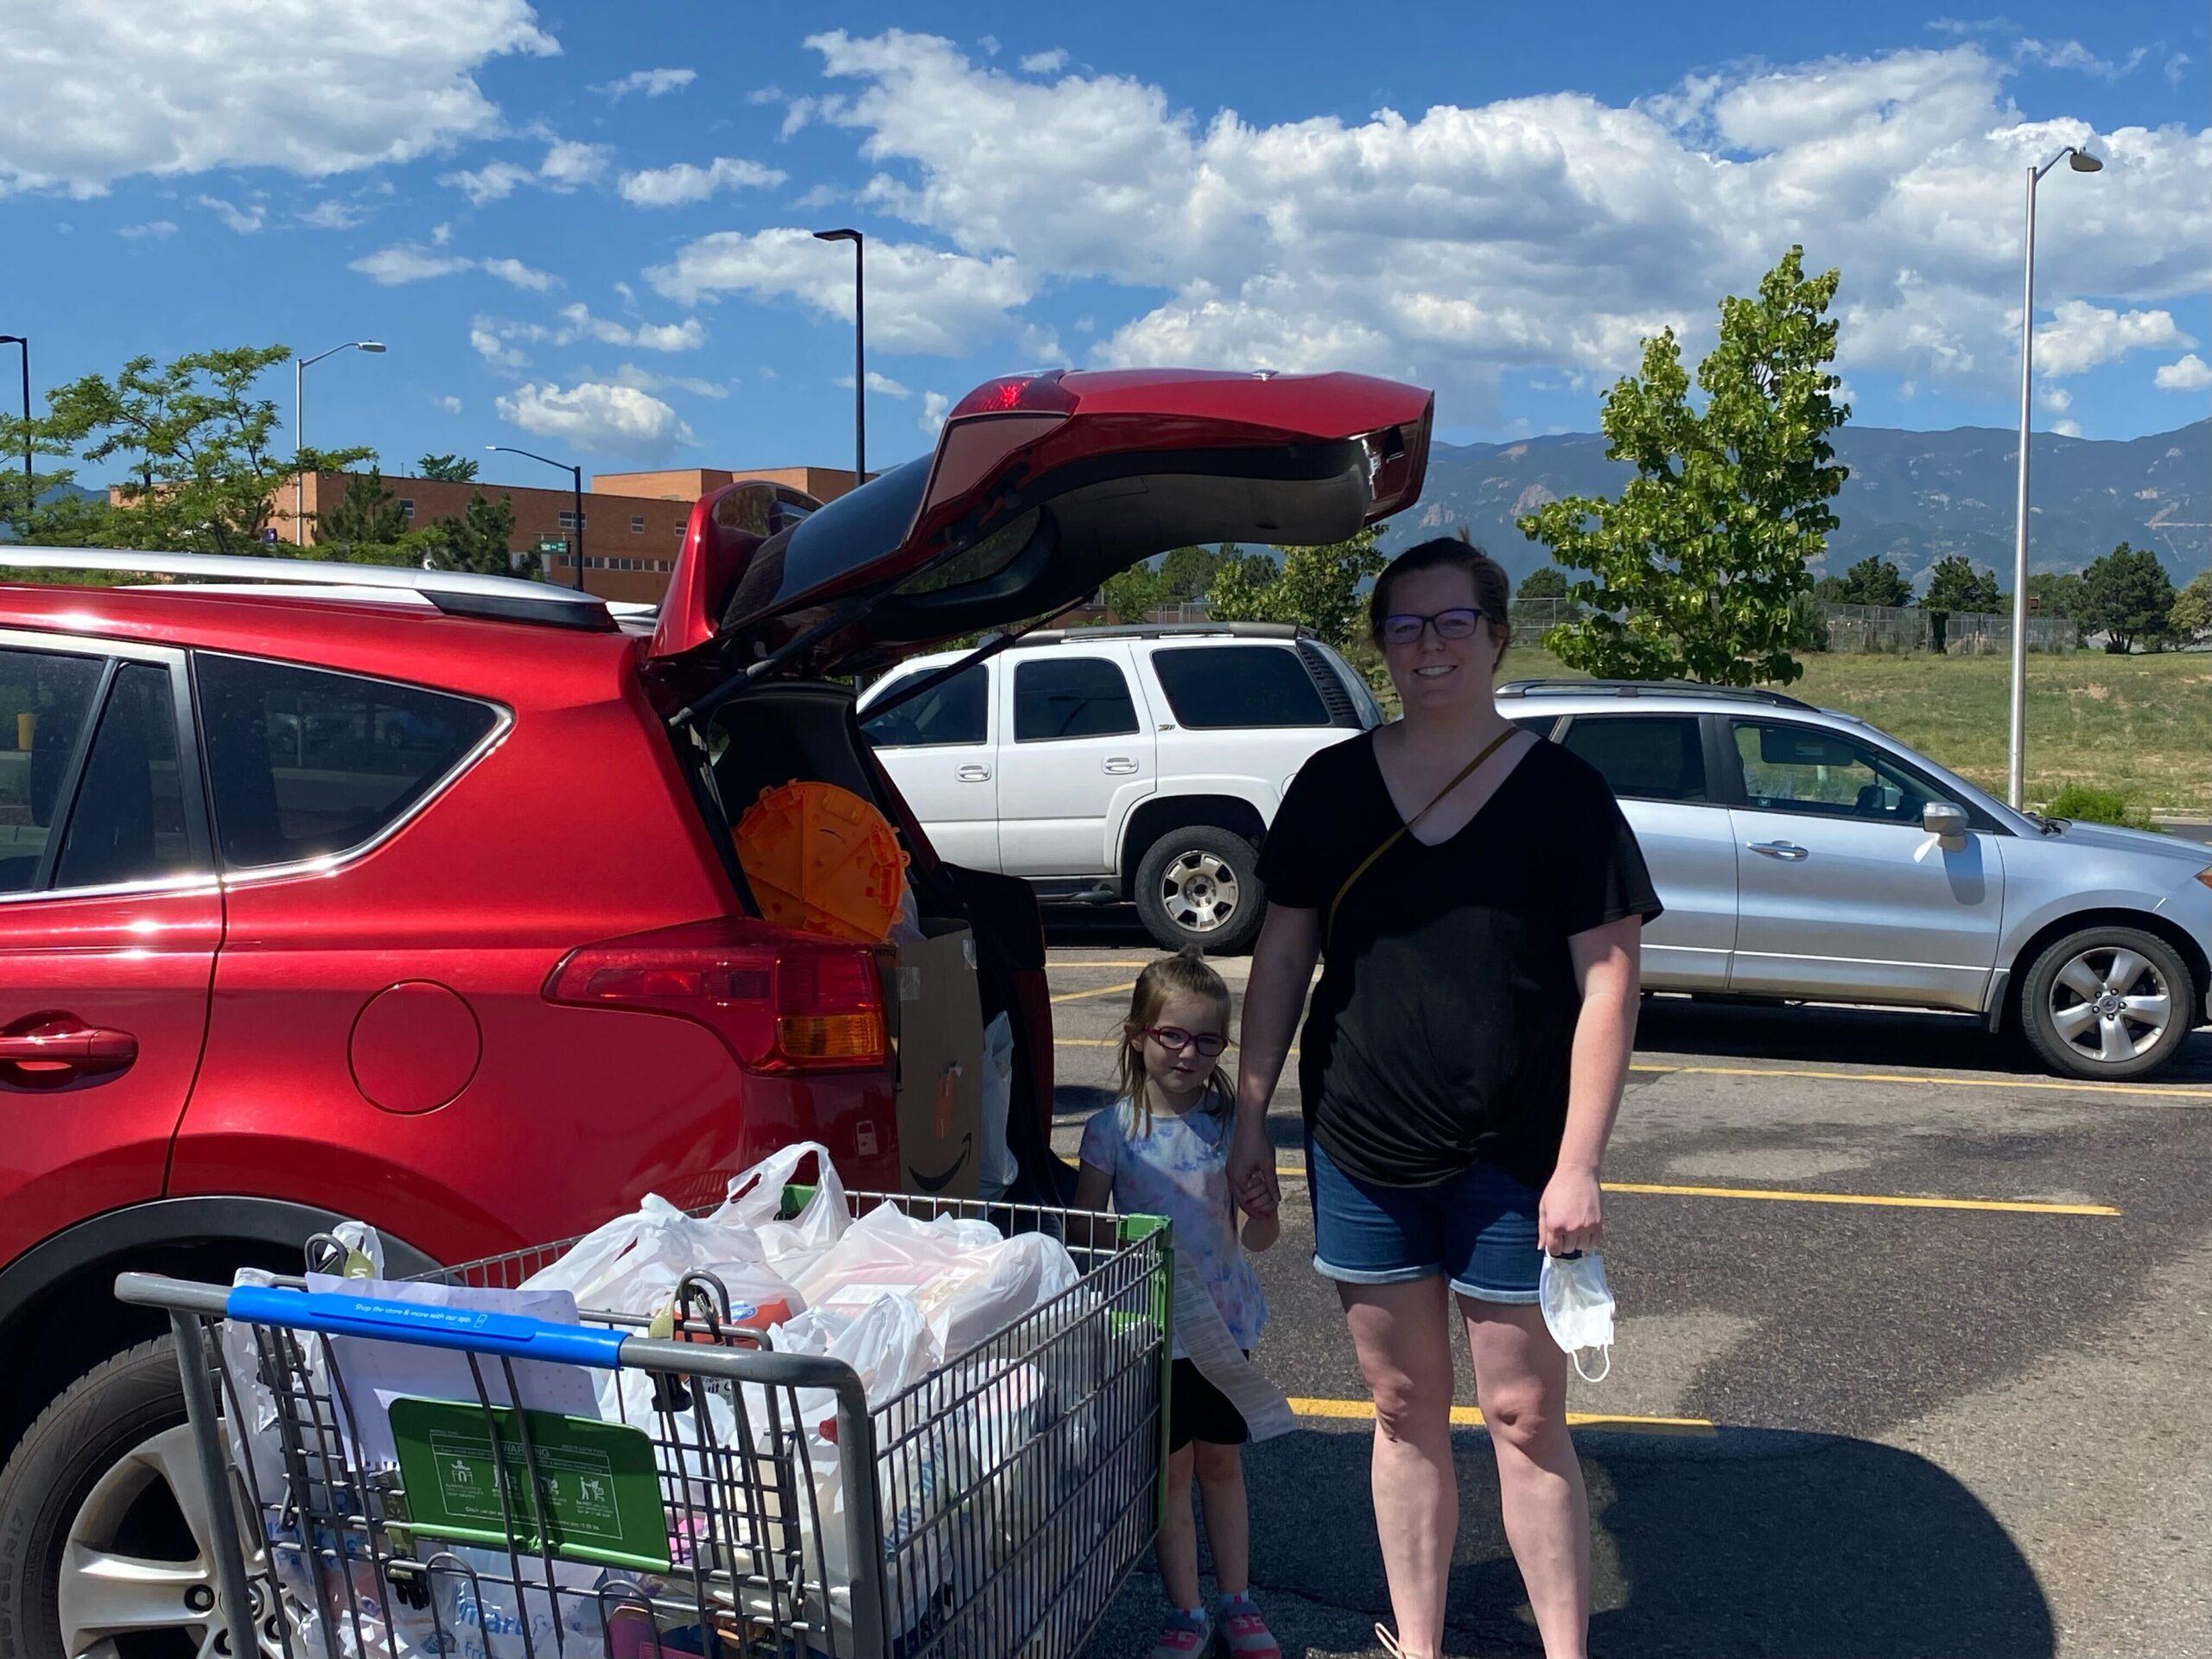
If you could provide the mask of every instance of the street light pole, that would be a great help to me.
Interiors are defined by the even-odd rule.
[[[2103,165],[2097,157],[2074,146],[2066,146],[2040,166],[2027,168],[2021,351],[2022,359],[2016,500],[2016,528],[2009,702],[2007,802],[2017,811],[2024,806],[2024,693],[2027,620],[2027,558],[2029,535],[2034,272],[2037,188],[2041,177],[2063,158],[2075,172],[2094,173]]]
[[[849,227],[815,232],[816,238],[826,241],[849,241],[855,249],[855,455],[853,486],[856,490],[866,481],[865,449],[864,249],[863,233]]]
[[[340,352],[353,349],[372,354],[383,354],[388,348],[378,341],[350,341],[303,359],[295,355],[296,384],[295,436],[295,544],[304,547],[304,493],[303,474],[299,464],[303,452],[303,369]]]
[[[0,335],[0,345],[12,343],[18,346],[22,360],[22,396],[23,431],[23,468],[26,493],[21,526],[28,537],[35,500],[32,434],[30,430],[31,404],[27,336]]]
[[[570,544],[575,563],[575,588],[580,592],[584,590],[584,517],[580,464],[562,463],[534,453],[507,446],[486,445],[487,452],[515,454],[570,473],[572,476],[574,538]]]

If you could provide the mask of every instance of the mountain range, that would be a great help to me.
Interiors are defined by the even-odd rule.
[[[1938,559],[1959,554],[2008,578],[2013,553],[2017,434],[1983,427],[1927,432],[1847,424],[1834,437],[1837,458],[1850,472],[1834,505],[1840,525],[1829,537],[1822,574],[1838,574],[1871,554],[1888,557],[1917,583]],[[2030,570],[2076,571],[2122,541],[2157,552],[2177,585],[2212,565],[2212,419],[2172,431],[2132,440],[2086,440],[2039,433],[2032,438]],[[1515,518],[1563,495],[1616,495],[1632,469],[1606,458],[1604,436],[1574,432],[1501,444],[1433,445],[1421,502],[1391,522],[1382,539],[1387,550],[1465,526],[1473,539],[1501,561],[1516,581],[1550,559],[1548,550],[1521,536]]]

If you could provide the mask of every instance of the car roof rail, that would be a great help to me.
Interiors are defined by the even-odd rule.
[[[1299,625],[1259,621],[1222,621],[1102,625],[1070,628],[1034,630],[1022,636],[1011,648],[1105,639],[1146,639],[1203,636],[1224,636],[1277,639],[1318,639],[1313,629]]]
[[[1733,687],[1686,681],[1660,680],[1529,678],[1506,682],[1495,688],[1497,696],[1588,695],[1628,698],[1646,695],[1667,696],[1707,697],[1725,701],[1740,701],[1816,712],[1816,706],[1785,694],[1757,687]]]
[[[105,549],[0,546],[0,568],[162,575],[219,580],[381,589],[418,594],[443,613],[474,619],[524,622],[596,632],[615,632],[618,626],[602,599],[571,589],[518,578],[313,559]]]

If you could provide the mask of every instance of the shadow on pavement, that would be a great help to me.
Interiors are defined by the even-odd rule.
[[[1579,1434],[1596,1531],[1593,1652],[1600,1656],[1788,1655],[1793,1659],[2037,1659],[2056,1650],[2052,1616],[2034,1573],[2008,1535],[1972,1492],[1923,1458],[1862,1440],[1765,1430],[1631,1433],[1584,1429]],[[1369,1437],[1363,1432],[1306,1432],[1255,1449],[1247,1460],[1254,1515],[1255,1571],[1287,1652],[1363,1650],[1367,1626],[1388,1612],[1368,1497]],[[1504,1654],[1535,1648],[1518,1574],[1501,1532],[1494,1465],[1486,1437],[1478,1429],[1454,1434],[1463,1515],[1451,1586],[1451,1652]]]

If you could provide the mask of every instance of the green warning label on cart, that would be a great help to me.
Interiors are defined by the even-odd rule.
[[[511,1536],[517,1549],[607,1565],[662,1572],[669,1568],[669,1545],[652,1441],[642,1431],[624,1425],[549,1413],[418,1398],[395,1399],[389,1412],[411,1528],[432,1536],[504,1548]]]

